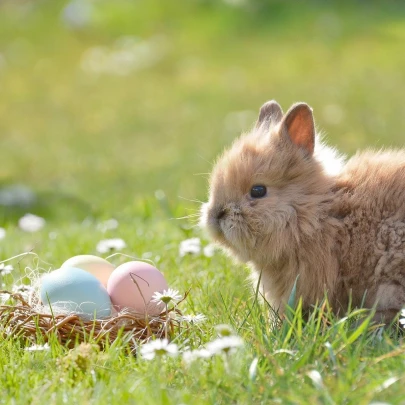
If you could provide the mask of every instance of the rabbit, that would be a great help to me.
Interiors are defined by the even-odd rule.
[[[233,257],[249,265],[253,280],[260,283],[260,292],[276,311],[283,312],[296,282],[296,298],[301,297],[304,311],[308,311],[326,296],[336,316],[343,316],[350,307],[374,308],[376,321],[391,323],[405,304],[405,150],[360,151],[348,160],[334,149],[324,145],[316,131],[312,109],[305,103],[296,103],[284,114],[277,101],[269,101],[261,107],[256,125],[250,132],[241,136],[217,160],[210,177],[208,202],[202,205],[200,221],[214,241]]]

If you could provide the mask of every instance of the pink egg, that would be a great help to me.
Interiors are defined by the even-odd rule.
[[[141,314],[158,315],[164,309],[163,305],[157,305],[150,301],[155,292],[161,292],[169,288],[163,275],[158,269],[147,263],[139,261],[131,261],[118,266],[112,273],[109,278],[107,284],[107,290],[110,296],[112,302],[116,308],[120,310],[126,308]]]

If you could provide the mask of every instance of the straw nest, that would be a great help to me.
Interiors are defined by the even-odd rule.
[[[103,347],[107,344],[111,344],[120,338],[134,351],[139,344],[152,338],[171,338],[180,328],[180,319],[181,313],[177,306],[164,311],[158,316],[146,316],[129,312],[120,312],[104,319],[86,320],[75,314],[59,314],[46,312],[46,308],[37,302],[28,301],[19,293],[13,293],[3,290],[0,294],[9,294],[11,304],[0,305],[0,338],[8,335],[17,336],[36,344],[46,342],[54,335],[60,343],[70,348],[77,344],[91,339]],[[186,298],[187,292],[181,301]]]

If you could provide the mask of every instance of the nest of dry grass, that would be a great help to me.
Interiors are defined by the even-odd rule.
[[[135,350],[139,344],[152,338],[170,338],[178,332],[181,326],[179,320],[180,310],[176,307],[163,312],[158,316],[144,316],[139,314],[127,312],[119,312],[107,318],[88,321],[75,314],[65,314],[45,313],[38,304],[29,302],[19,293],[13,293],[3,290],[0,294],[9,294],[12,304],[6,305],[0,305],[0,334],[17,336],[36,344],[46,342],[54,335],[61,344],[71,348],[78,343],[94,340],[100,347],[104,347],[107,343],[112,344],[119,338],[127,342],[131,350]],[[186,298],[187,292],[181,301]]]

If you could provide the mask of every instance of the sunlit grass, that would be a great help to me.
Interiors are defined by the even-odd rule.
[[[404,129],[403,98],[405,91],[405,61],[403,54],[405,9],[401,2],[308,2],[299,4],[253,0],[240,8],[220,1],[93,1],[93,19],[81,28],[68,27],[60,16],[65,1],[2,1],[0,8],[0,192],[8,185],[23,184],[34,191],[36,199],[26,206],[0,206],[0,225],[7,231],[0,243],[0,261],[31,250],[32,255],[10,261],[15,270],[2,278],[6,288],[27,280],[32,269],[50,270],[76,254],[97,254],[97,244],[101,239],[122,238],[128,246],[121,252],[132,257],[152,259],[167,278],[169,285],[182,293],[192,288],[182,308],[186,314],[205,314],[206,322],[173,339],[181,351],[201,348],[216,337],[216,324],[229,324],[244,341],[244,347],[228,358],[199,359],[188,366],[179,356],[157,362],[134,358],[119,344],[105,351],[70,352],[51,338],[50,350],[27,352],[24,343],[10,336],[0,341],[0,403],[42,403],[249,404],[264,403],[301,404],[369,404],[376,400],[398,405],[405,400],[404,343],[395,328],[384,331],[358,310],[339,320],[330,314],[327,303],[320,303],[306,322],[298,305],[277,329],[269,318],[270,311],[247,280],[248,271],[217,251],[213,257],[180,254],[179,247],[182,240],[200,236],[203,248],[210,243],[196,225],[198,210],[206,195],[206,179],[216,155],[242,131],[249,130],[263,101],[276,98],[286,110],[293,101],[306,101],[313,107],[318,127],[326,132],[328,141],[349,154],[362,147],[402,146]],[[158,37],[162,45],[162,56],[148,66],[117,75],[112,69],[98,73],[82,67],[89,50],[100,47],[113,56],[127,36],[138,38],[145,46]],[[45,218],[46,226],[32,234],[17,228],[18,219],[29,211]],[[103,232],[97,224],[112,217],[119,222],[118,228]],[[117,265],[124,257],[116,256],[112,259]]]

